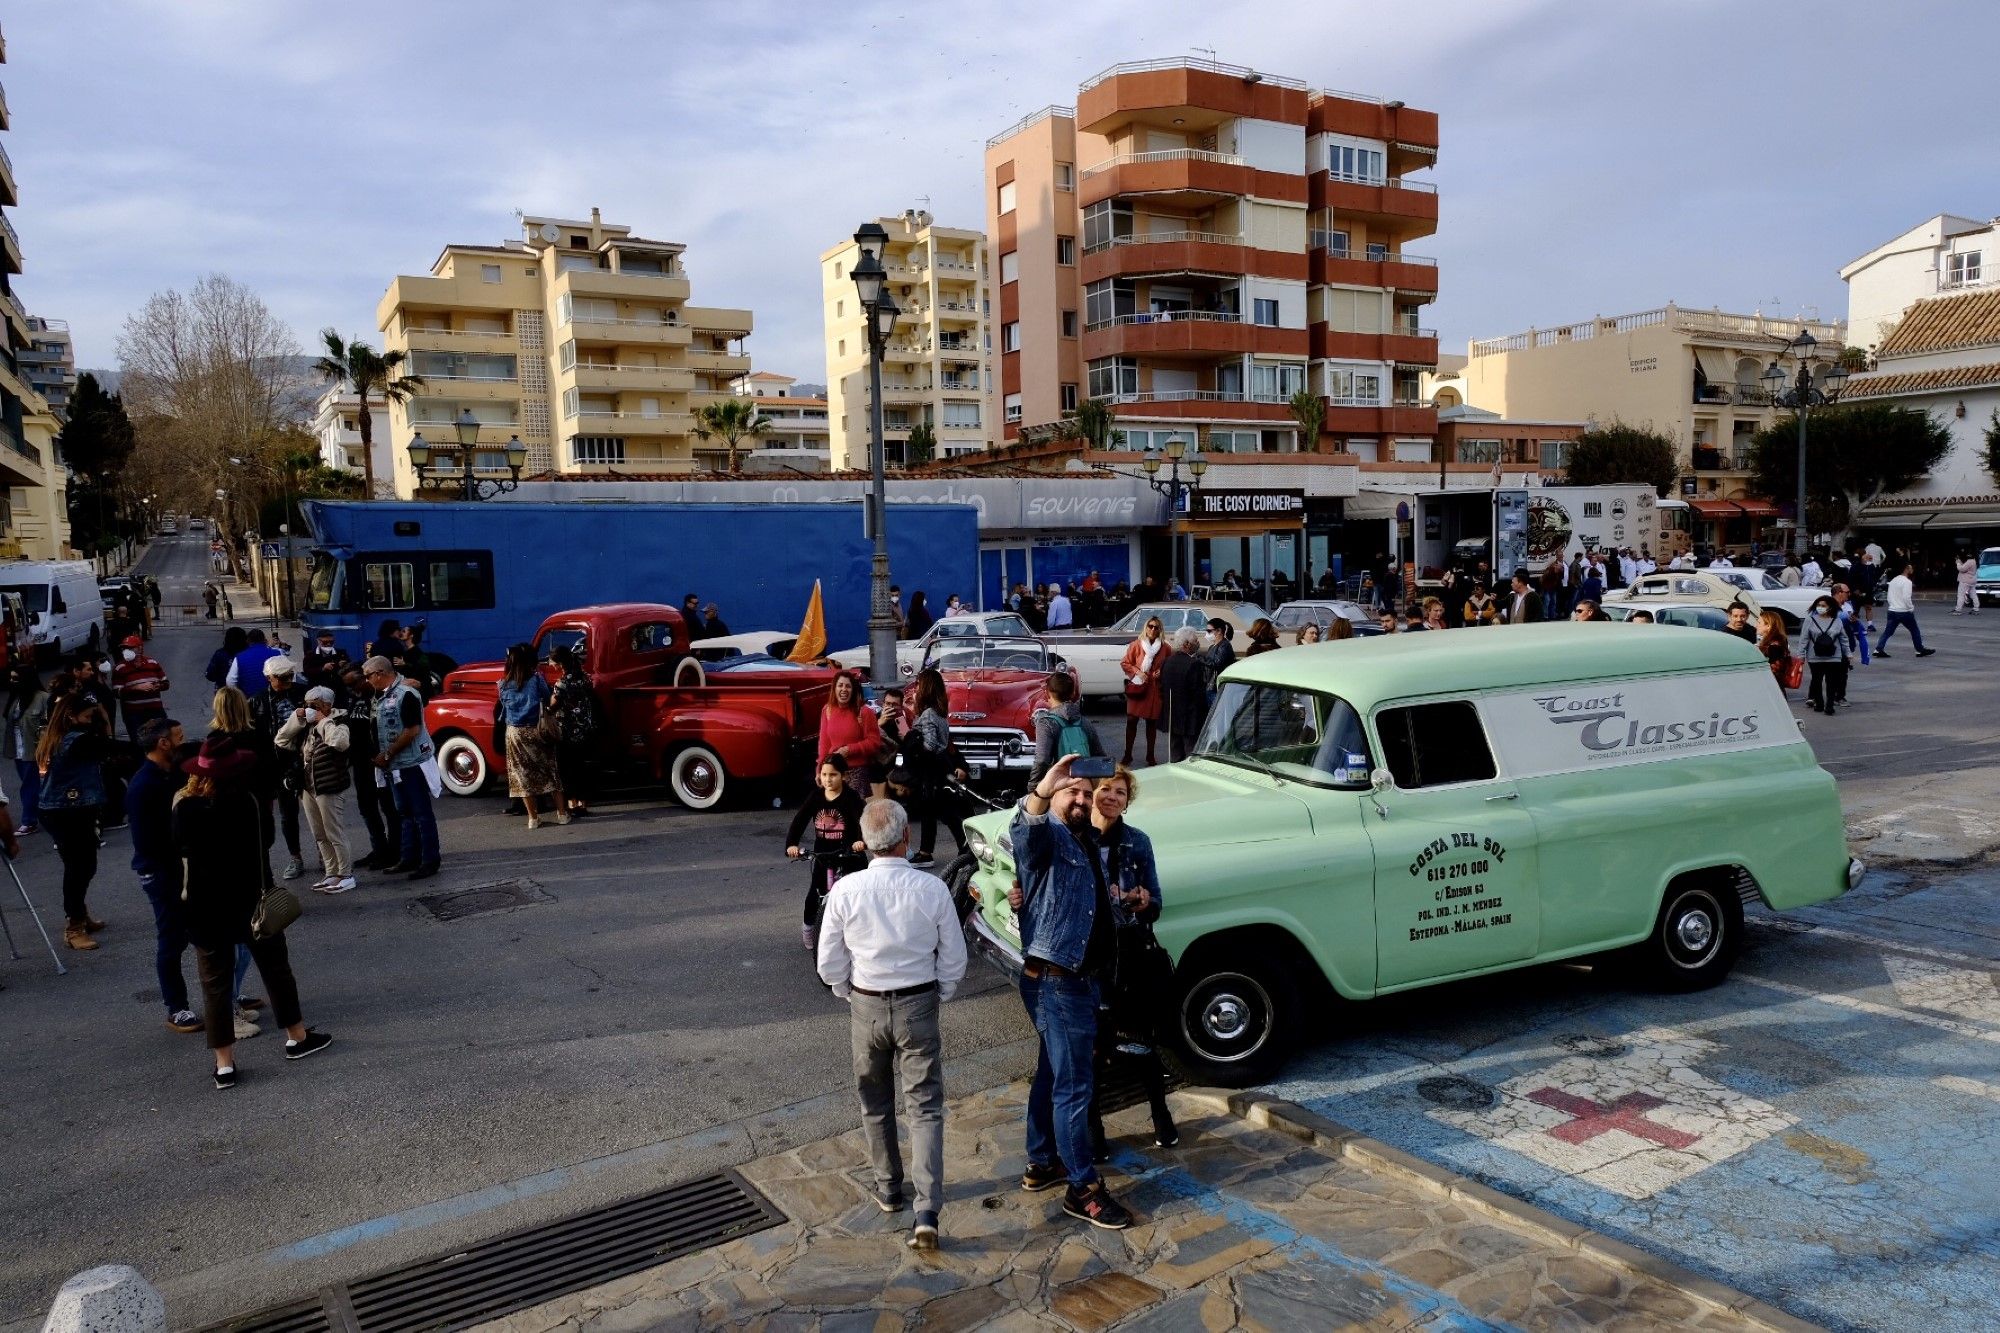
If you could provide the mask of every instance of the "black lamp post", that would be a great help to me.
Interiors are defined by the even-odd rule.
[[[456,479],[448,460],[435,456],[436,451],[418,432],[413,435],[407,447],[419,486],[426,480],[434,459],[437,465],[433,479],[439,486],[449,486],[455,479],[461,488],[463,500],[470,501],[490,498],[516,490],[528,450],[516,434],[510,437],[504,452],[510,475],[505,479],[475,478],[474,459],[481,423],[465,408],[453,424],[459,446],[459,465]]]
[[[1188,456],[1184,440],[1171,439],[1164,448],[1164,461],[1170,468],[1165,480],[1158,476],[1163,464],[1162,450],[1149,448],[1142,456],[1141,465],[1150,486],[1169,499],[1170,524],[1181,509],[1183,499],[1188,497],[1191,516],[1191,495],[1199,489],[1200,480],[1209,467],[1209,461],[1199,452]],[[1193,539],[1190,533],[1187,538],[1186,587],[1190,596],[1195,585]],[[1192,479],[1183,483],[1180,473],[1184,461]],[[1178,548],[1180,538],[1170,538]]]
[[[1849,373],[1836,356],[1820,375],[1814,375],[1822,353],[1818,343],[1811,333],[1803,328],[1778,353],[1761,377],[1774,405],[1794,410],[1797,422],[1797,476],[1794,548],[1802,562],[1806,556],[1808,544],[1806,461],[1808,417],[1812,408],[1836,403]],[[1789,356],[1797,361],[1796,375],[1789,375],[1779,362]],[[1792,380],[1791,388],[1785,388],[1788,379]]]
[[[901,312],[889,291],[882,256],[889,235],[878,223],[864,223],[853,236],[860,253],[852,275],[867,327],[871,400],[870,410],[872,493],[869,508],[869,525],[873,540],[869,629],[869,672],[878,687],[898,684],[896,662],[897,617],[890,596],[890,571],[886,532],[886,499],[884,414],[882,395],[882,366],[886,345]]]

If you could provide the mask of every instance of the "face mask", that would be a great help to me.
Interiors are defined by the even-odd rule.
[[[138,655],[136,650],[126,649],[122,651],[122,659],[127,662],[135,661]]]

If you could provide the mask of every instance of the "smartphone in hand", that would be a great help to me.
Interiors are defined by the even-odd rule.
[[[1115,771],[1115,763],[1108,757],[1085,756],[1075,759],[1070,767],[1069,772],[1072,777],[1091,779],[1101,779],[1111,777]]]

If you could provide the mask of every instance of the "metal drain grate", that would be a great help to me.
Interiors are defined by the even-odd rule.
[[[568,1218],[515,1232],[455,1253],[334,1288],[315,1301],[298,1303],[217,1324],[203,1333],[422,1333],[463,1328],[664,1263],[673,1259],[784,1223],[785,1215],[733,1172],[724,1172]]]
[[[439,922],[450,922],[477,915],[510,911],[522,907],[554,901],[554,896],[535,880],[515,878],[452,892],[422,896],[412,900],[412,909],[427,914]]]

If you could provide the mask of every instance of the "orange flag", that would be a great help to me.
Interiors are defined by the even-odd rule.
[[[820,582],[816,579],[799,637],[787,660],[804,663],[816,661],[823,657],[827,648],[822,596]]]

